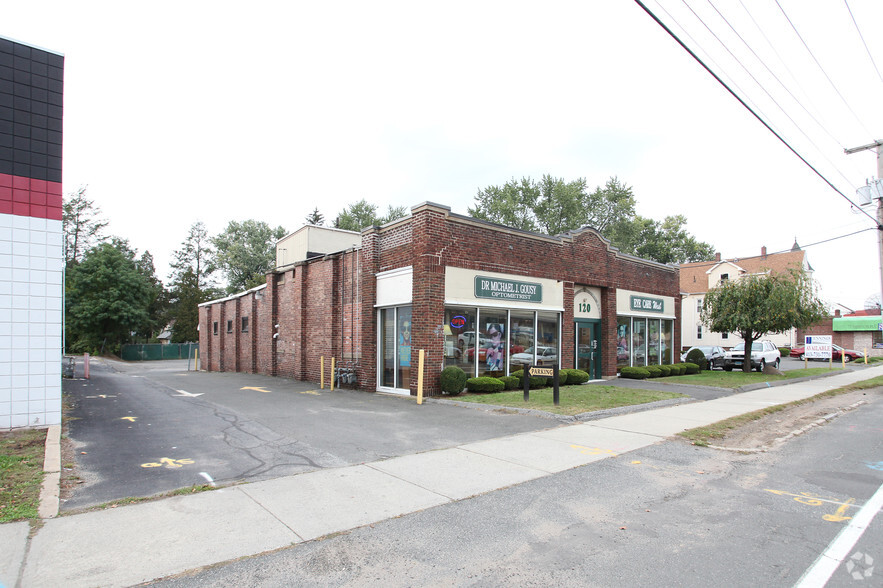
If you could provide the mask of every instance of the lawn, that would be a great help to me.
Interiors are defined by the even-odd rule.
[[[43,477],[43,464],[47,431],[43,429],[29,429],[0,433],[0,523],[26,519],[37,518],[40,494]]]
[[[508,391],[491,394],[466,394],[455,397],[456,400],[496,406],[532,409],[564,415],[574,415],[606,409],[643,404],[655,401],[685,397],[677,393],[624,388],[612,386],[595,385],[583,386],[564,386],[560,388],[559,406],[553,406],[553,388],[548,388],[530,391],[530,400],[524,403],[523,390]]]
[[[789,379],[827,374],[831,373],[842,372],[842,368],[830,369],[826,367],[791,370],[787,371],[784,376],[767,375],[757,372],[746,373],[739,371],[726,372],[722,370],[704,371],[698,374],[658,378],[652,381],[682,384],[698,385],[725,388],[735,388],[750,384],[780,381]]]

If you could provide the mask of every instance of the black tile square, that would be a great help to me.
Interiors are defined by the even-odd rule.
[[[9,93],[0,92],[0,106],[12,108],[14,103],[13,96]]]
[[[50,116],[52,116],[52,105],[56,106],[60,109],[63,104],[63,95],[59,93],[50,92],[48,95],[48,99],[47,101],[50,105]],[[59,118],[61,114],[59,111]]]
[[[16,84],[20,84],[28,86],[32,85],[31,84],[31,72],[19,70],[14,68],[13,80]]]
[[[31,155],[29,151],[21,150],[15,150],[13,160],[16,163],[28,164],[29,166],[31,163]]]
[[[10,81],[14,79],[14,73],[13,75],[14,70],[11,66],[5,65],[0,65],[0,81],[5,80]]]
[[[63,123],[62,119],[55,118],[51,118],[47,117],[47,128],[51,131],[56,131],[60,132],[63,131]]]
[[[48,62],[48,53],[45,51],[40,49],[32,48],[31,55],[31,59],[32,61],[40,64],[44,64]]]
[[[13,56],[13,65],[14,69],[27,72],[30,72],[30,67],[31,61],[25,58],[17,56]]]
[[[51,79],[59,80],[63,80],[63,69],[56,67],[49,66],[48,77]]]
[[[30,144],[30,150],[32,154],[48,155],[48,143],[44,140],[40,140],[32,138]]]
[[[30,99],[31,87],[29,83],[27,84],[19,82],[13,83],[13,95],[22,97]]]
[[[14,56],[10,53],[0,52],[0,65],[12,68],[14,64]]]
[[[32,63],[31,68],[31,74],[33,75],[48,76],[48,66],[44,63]]]
[[[13,120],[16,124],[23,125],[30,127],[32,122],[30,112],[18,110],[15,110]]]
[[[14,143],[12,133],[6,133],[0,132],[0,147],[5,147],[12,148]]]
[[[20,43],[14,43],[13,48],[13,53],[15,56],[24,58],[30,60],[31,54],[31,47]]]
[[[49,143],[60,145],[62,144],[62,133],[57,131],[48,130],[49,138],[48,136]]]
[[[11,175],[14,173],[13,162],[1,159],[0,160],[0,173]]]
[[[48,102],[49,95],[48,91],[40,88],[31,87],[31,99],[37,101],[44,102]]]
[[[48,156],[43,154],[35,154],[33,152],[30,156],[30,162],[32,166],[44,167],[48,167]]]
[[[56,68],[63,69],[64,65],[64,56],[53,53],[47,53],[47,61],[48,65]]]
[[[42,179],[53,182],[62,182],[62,170],[60,166],[58,169],[54,169],[50,168],[45,171],[45,175]]]
[[[14,111],[11,107],[5,106],[0,106],[0,120],[6,120],[8,121],[13,120],[13,115]]]
[[[16,137],[24,137],[29,139],[31,135],[31,129],[30,124],[21,124],[17,122],[14,122],[13,133]]]
[[[31,172],[29,164],[25,164],[13,162],[13,168],[12,174],[23,177],[31,177]]]
[[[31,102],[29,98],[21,97],[23,96],[13,95],[13,107],[18,110],[32,111]]]
[[[55,79],[47,79],[48,86],[47,84],[46,88],[51,92],[62,94],[63,92],[63,81]]]
[[[25,137],[13,136],[13,148],[18,151],[23,151],[28,152],[30,148],[30,139]]]
[[[6,39],[0,37],[0,53],[7,53],[12,54],[14,49],[13,49],[15,44],[13,41]]]
[[[47,155],[58,157],[62,157],[62,145],[58,144],[47,143],[46,146]]]
[[[4,134],[13,135],[13,123],[14,122],[0,119],[0,134]]]
[[[31,126],[31,136],[32,141],[48,142],[48,130]]]
[[[40,115],[31,115],[31,123],[32,127],[37,128],[44,129],[48,128],[48,117]]]
[[[62,162],[62,158],[59,156],[53,156],[49,155],[51,156],[47,156],[48,161],[47,168],[50,169],[61,169]]]
[[[32,87],[37,88],[44,89],[48,89],[49,85],[49,79],[44,75],[36,75],[32,73],[31,78],[31,83]]]
[[[30,109],[31,113],[44,116],[48,116],[48,110],[49,106],[47,103],[39,102],[29,102]]]
[[[0,146],[0,160],[13,161],[13,156],[14,152],[11,147]]]

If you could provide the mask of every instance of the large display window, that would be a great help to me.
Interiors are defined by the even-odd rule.
[[[673,321],[668,319],[660,319],[620,316],[617,320],[617,368],[632,366],[639,366],[669,364],[673,362],[672,348],[673,330]]]
[[[491,308],[450,306],[445,309],[445,365],[458,365],[471,377],[485,375],[497,377],[509,374],[530,364],[543,365],[559,365],[560,341],[560,312],[512,310]]]
[[[379,315],[380,350],[381,366],[381,386],[386,388],[404,390],[410,388],[411,362],[411,344],[412,310],[410,306],[381,309]]]

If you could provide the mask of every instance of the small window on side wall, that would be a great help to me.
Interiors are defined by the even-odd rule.
[[[725,332],[723,333],[722,334],[722,339],[728,339],[728,335],[730,335],[726,332]]]
[[[697,325],[697,339],[702,339],[702,325],[700,324],[701,325]]]
[[[216,320],[214,323],[213,321],[213,333],[214,335],[218,335],[219,329],[219,324]]]
[[[233,322],[232,320],[228,320],[227,323],[227,333],[232,333],[233,331]]]
[[[241,322],[241,332],[248,332],[249,317],[242,317]]]

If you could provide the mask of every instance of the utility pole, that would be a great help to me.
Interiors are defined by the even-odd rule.
[[[883,199],[878,198],[877,205],[877,224],[878,249],[880,262],[881,298],[881,316],[883,316]],[[883,140],[878,140],[873,143],[866,145],[844,150],[846,154],[851,154],[868,150],[875,150],[877,155],[877,181],[883,181]]]

